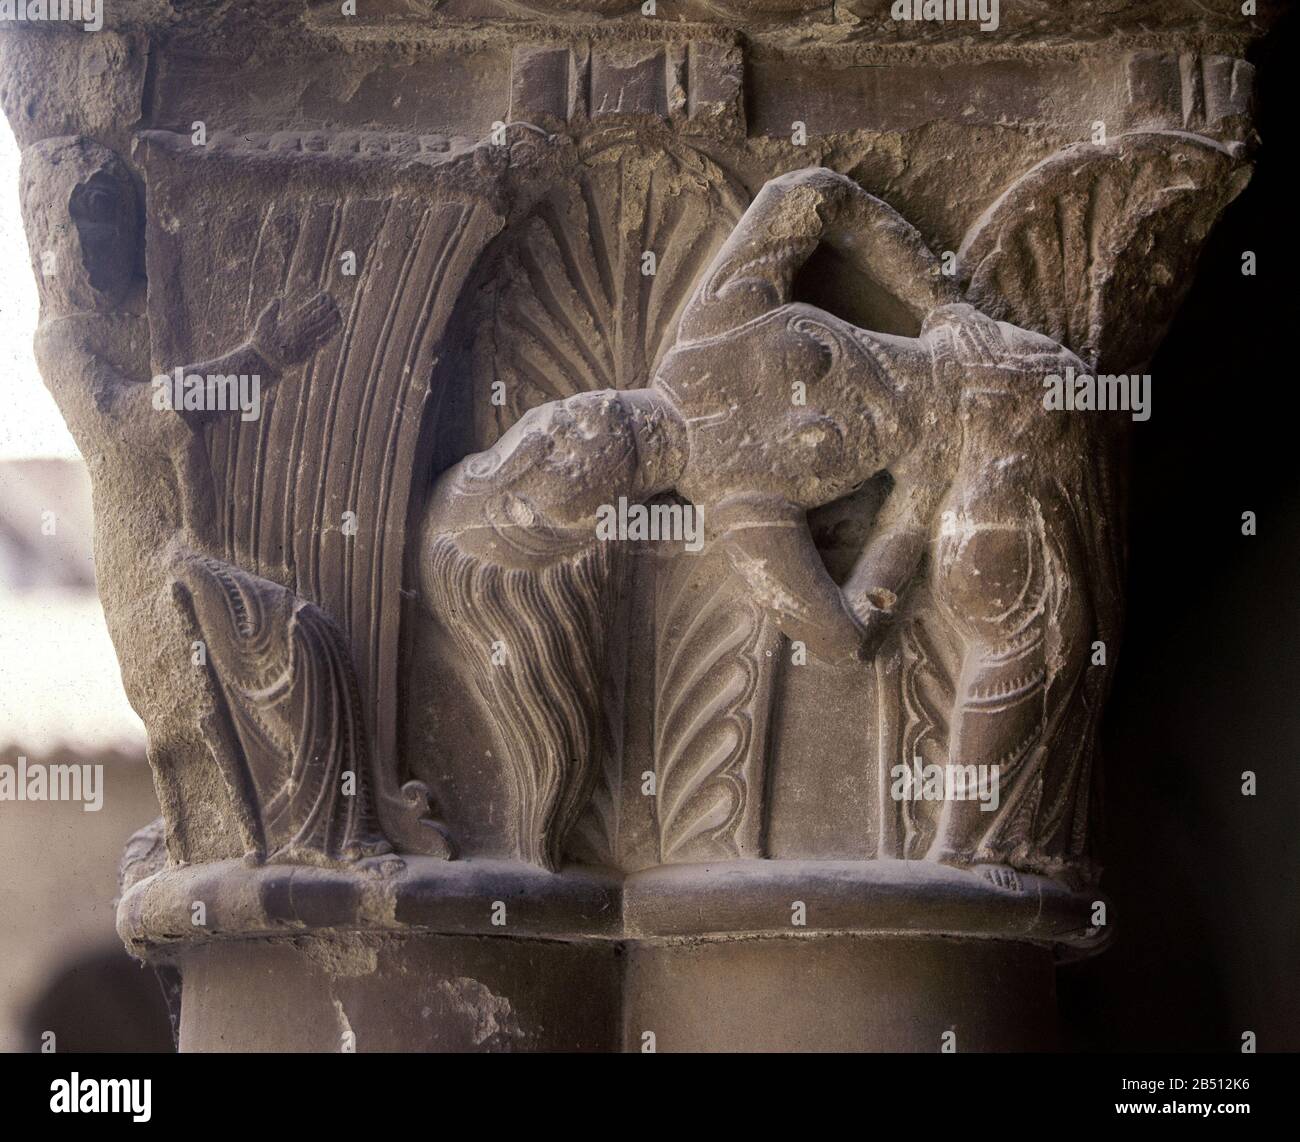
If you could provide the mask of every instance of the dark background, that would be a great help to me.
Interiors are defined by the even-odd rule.
[[[1294,101],[1297,25],[1294,9],[1249,57],[1258,67],[1257,127],[1261,142],[1254,178],[1210,236],[1189,298],[1152,366],[1152,418],[1134,426],[1126,631],[1103,731],[1105,817],[1102,888],[1114,903],[1115,938],[1104,955],[1060,969],[1058,985],[1066,1050],[1240,1051],[1242,1032],[1255,1031],[1259,1051],[1300,1050],[1300,660],[1300,443],[1296,433],[1300,380],[1294,347],[1300,335]],[[1245,249],[1258,255],[1257,277],[1240,273]],[[1241,795],[1244,770],[1257,774],[1257,796]],[[1257,535],[1242,536],[1242,512],[1257,515]]]

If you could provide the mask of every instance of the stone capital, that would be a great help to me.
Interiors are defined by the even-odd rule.
[[[931,19],[922,5],[806,0],[373,0],[363,5],[106,4],[102,30],[57,21],[0,28],[1,101],[23,149],[22,206],[42,302],[37,357],[94,479],[99,585],[128,696],[146,724],[162,815],[128,849],[117,924],[130,952],[181,978],[182,1049],[445,1050],[938,1049],[955,1026],[966,1049],[1040,1048],[1054,1036],[1053,963],[1101,950],[1116,922],[1099,884],[1097,738],[1123,625],[1125,443],[1152,409],[1151,359],[1190,285],[1206,235],[1251,176],[1254,23],[1228,4],[1142,3],[1114,13],[1037,0]]]

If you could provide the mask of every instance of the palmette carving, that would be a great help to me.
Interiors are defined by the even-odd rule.
[[[1192,281],[1194,268],[1208,231],[1223,210],[1244,188],[1251,174],[1241,143],[1226,144],[1177,130],[1123,134],[1104,146],[1076,144],[1037,164],[1002,193],[969,230],[957,255],[966,298],[987,313],[1051,336],[1105,373],[1133,371],[1148,363]]]
[[[744,211],[740,193],[710,160],[690,150],[663,153],[644,146],[617,142],[593,146],[581,154],[582,176],[550,191],[509,234],[485,304],[492,335],[481,347],[478,369],[479,409],[488,411],[493,421],[480,429],[480,439],[487,445],[535,405],[587,391],[644,388],[674,338],[678,316],[700,271]]]
[[[660,634],[655,649],[657,673],[655,693],[655,817],[658,830],[658,858],[661,863],[762,856],[764,759],[773,657],[781,642],[775,626],[730,572],[727,554],[717,547],[696,556],[686,553],[674,559],[655,602]]]

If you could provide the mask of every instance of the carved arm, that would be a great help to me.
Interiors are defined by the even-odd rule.
[[[813,542],[803,509],[775,495],[737,494],[704,508],[705,524],[726,550],[735,568],[750,586],[756,601],[773,615],[781,631],[793,641],[803,641],[817,658],[835,665],[859,658],[864,633],[847,604],[846,598],[829,574]]]
[[[256,375],[267,384],[275,381],[285,369],[308,358],[330,339],[339,328],[341,320],[332,296],[322,292],[315,295],[286,317],[281,317],[281,300],[273,300],[262,310],[247,341],[224,355],[213,360],[183,367],[183,374],[203,376],[206,386],[202,409],[174,408],[192,428],[202,427],[225,407],[220,397],[222,378],[228,375]]]
[[[937,508],[948,490],[953,468],[952,445],[936,433],[933,439],[915,449],[890,471],[896,483],[877,519],[873,532],[843,588],[850,610],[874,637],[895,612],[899,600],[915,574],[932,535]]]

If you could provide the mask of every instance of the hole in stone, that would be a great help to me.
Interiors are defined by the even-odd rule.
[[[913,314],[909,308],[836,250],[828,245],[821,245],[795,276],[793,290],[795,300],[816,306],[861,328],[883,333],[914,337],[920,333],[921,318]]]

